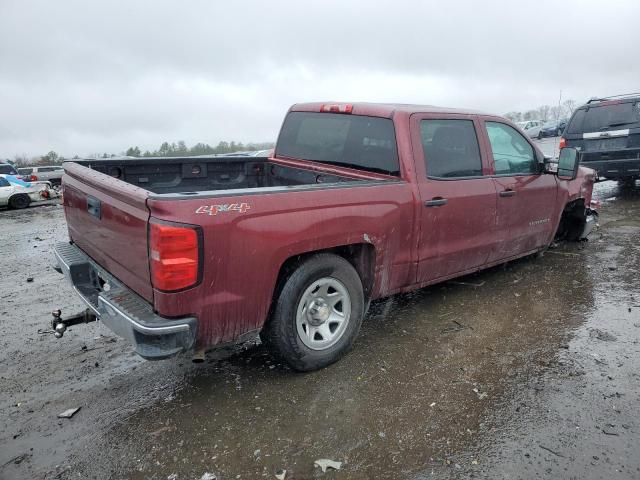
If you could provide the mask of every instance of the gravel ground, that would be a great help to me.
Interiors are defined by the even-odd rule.
[[[637,410],[640,405],[640,274],[640,188],[621,190],[612,182],[597,184],[597,195],[602,201],[600,228],[586,244],[563,244],[539,258],[528,258],[463,279],[374,303],[353,352],[337,364],[318,372],[299,375],[272,361],[260,344],[220,350],[198,366],[185,357],[148,363],[133,355],[129,346],[98,323],[74,327],[59,341],[47,332],[51,309],[60,308],[69,314],[83,307],[71,289],[51,266],[52,244],[67,237],[62,208],[54,203],[21,211],[0,211],[4,255],[0,255],[0,326],[6,333],[0,340],[0,479],[64,478],[199,479],[208,472],[223,478],[274,478],[275,471],[287,469],[287,479],[338,478],[640,478]],[[318,457],[342,461],[342,470],[323,473],[312,465]],[[71,407],[82,407],[72,419],[60,419],[56,415]]]

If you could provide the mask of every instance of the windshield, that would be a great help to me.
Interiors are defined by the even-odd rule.
[[[276,148],[276,156],[308,160],[399,176],[399,165],[394,127],[392,119],[333,113],[290,112],[284,122]]]
[[[618,128],[636,128],[640,127],[640,102],[629,102],[589,107],[577,110],[568,128],[568,133],[584,133],[611,130]]]

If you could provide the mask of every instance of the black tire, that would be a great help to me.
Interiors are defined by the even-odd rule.
[[[30,197],[25,194],[19,194],[11,197],[9,201],[10,206],[15,209],[22,209],[26,208],[30,205],[31,201]]]
[[[332,254],[316,254],[307,259],[286,279],[277,299],[271,316],[261,333],[261,339],[274,356],[282,360],[296,371],[310,371],[320,369],[337,361],[349,351],[359,331],[365,312],[365,303],[362,282],[354,267],[343,258]],[[339,280],[347,290],[351,306],[349,318],[343,332],[336,343],[323,350],[315,350],[304,344],[298,332],[296,316],[303,295],[313,283],[326,278]]]

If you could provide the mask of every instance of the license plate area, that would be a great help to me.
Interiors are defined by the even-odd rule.
[[[612,138],[601,139],[585,140],[584,150],[588,152],[613,150],[626,148],[627,146],[628,137],[624,137]]]

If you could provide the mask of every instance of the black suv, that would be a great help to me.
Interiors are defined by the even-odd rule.
[[[574,147],[580,151],[582,164],[597,171],[599,177],[603,177],[631,182],[640,177],[640,93],[593,99],[575,110],[565,130],[560,146]]]

